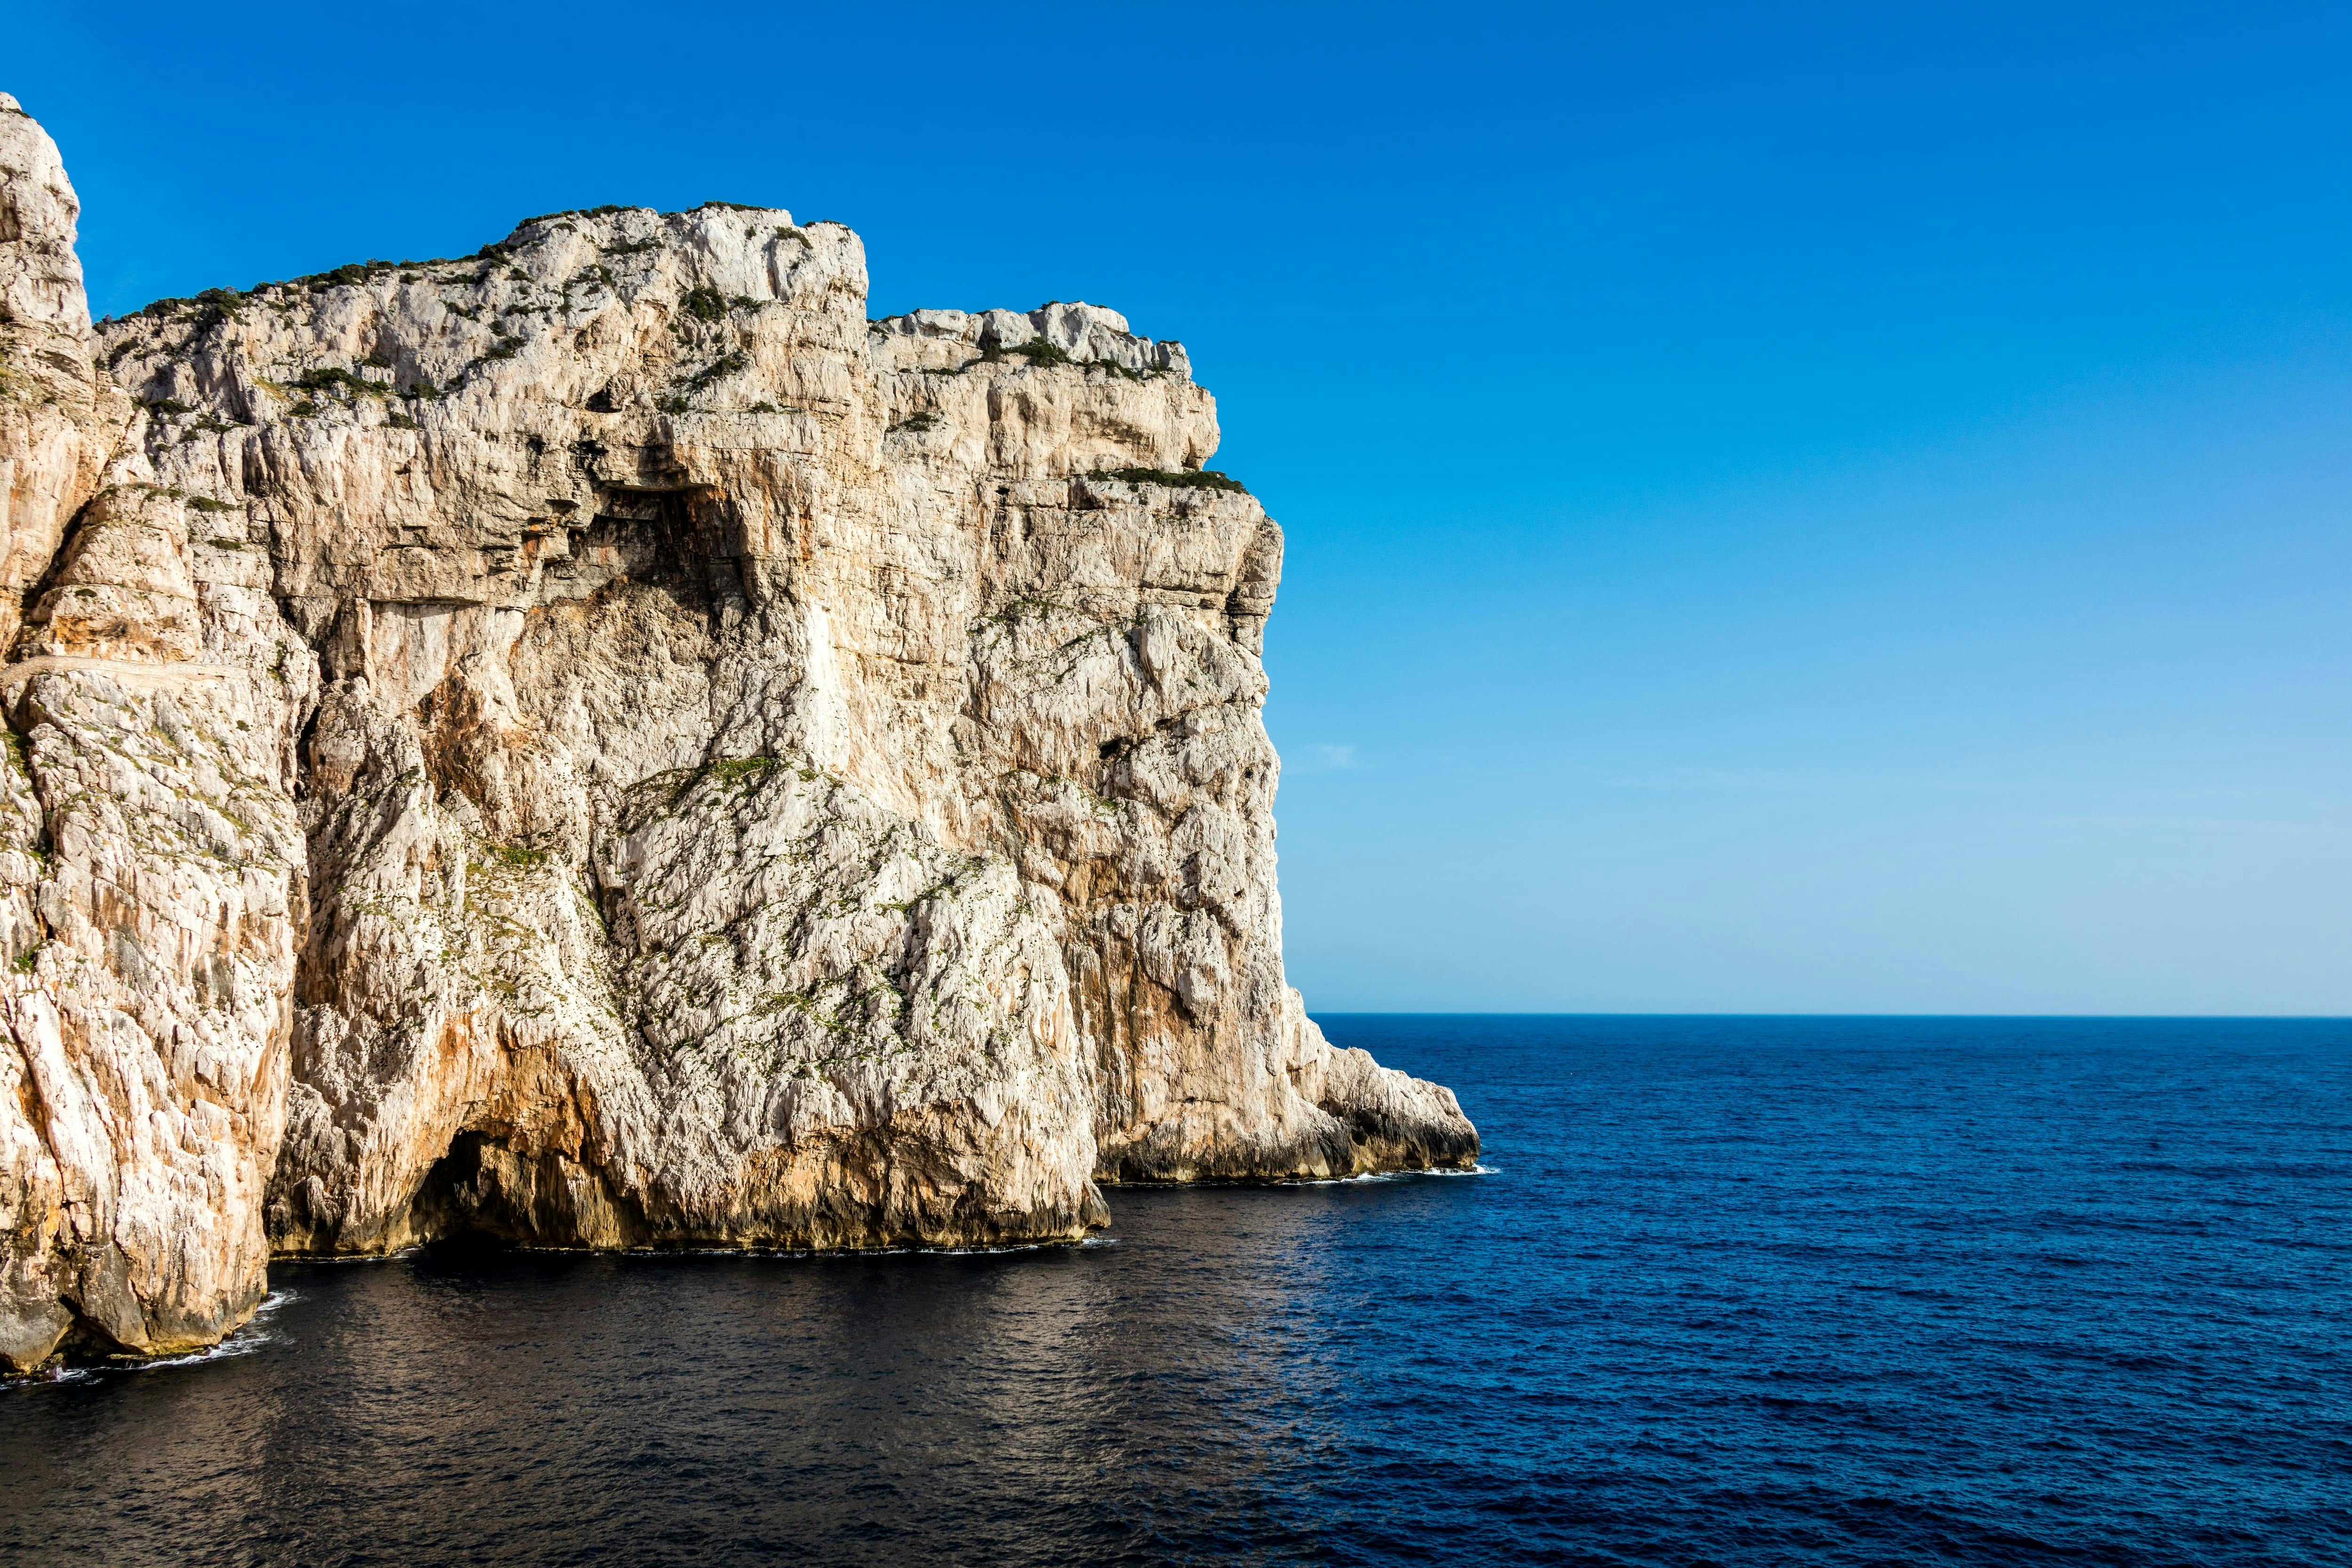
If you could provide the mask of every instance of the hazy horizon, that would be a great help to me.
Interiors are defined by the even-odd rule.
[[[1,85],[57,137],[84,204],[80,247],[96,312],[376,257],[465,254],[532,214],[614,201],[675,208],[723,197],[849,223],[867,243],[874,313],[1087,299],[1187,344],[1224,421],[1219,458],[1286,529],[1290,551],[1268,640],[1288,969],[1312,1011],[1875,1016],[2339,1016],[2352,1012],[2352,651],[2343,629],[2352,563],[2352,218],[2345,205],[2352,15],[2322,5],[1790,10],[1316,7],[1109,15],[1072,6],[682,13],[662,26],[621,7],[406,8],[398,27],[276,5],[240,19],[137,5],[31,14]]]

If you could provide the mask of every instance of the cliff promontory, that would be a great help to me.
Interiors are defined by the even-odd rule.
[[[1207,468],[1219,429],[1183,351],[1088,304],[866,320],[864,250],[846,227],[736,205],[557,214],[464,260],[349,266],[318,278],[170,301],[92,328],[73,248],[77,205],[53,142],[0,94],[0,1363],[24,1369],[65,1350],[148,1354],[215,1342],[261,1300],[271,1255],[378,1253],[461,1230],[543,1246],[846,1247],[1073,1238],[1104,1220],[1100,1183],[1317,1177],[1473,1163],[1478,1139],[1450,1092],[1327,1045],[1283,975],[1262,646],[1283,537],[1243,488]]]

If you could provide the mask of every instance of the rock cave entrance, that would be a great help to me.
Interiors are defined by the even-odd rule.
[[[512,1157],[482,1131],[462,1131],[454,1138],[446,1153],[431,1167],[411,1205],[409,1230],[417,1241],[478,1247],[500,1247],[530,1240],[528,1231],[518,1226],[505,1184],[498,1179],[502,1166]]]
[[[411,1204],[407,1231],[416,1242],[468,1246],[615,1248],[641,1245],[646,1227],[633,1206],[618,1203],[600,1173],[559,1151],[520,1152],[499,1134],[479,1129],[457,1132],[445,1155],[431,1167]]]

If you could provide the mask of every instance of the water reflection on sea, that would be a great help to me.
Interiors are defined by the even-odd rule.
[[[1488,1137],[1490,1173],[1262,1190],[1114,1191],[1109,1237],[1087,1247],[959,1256],[611,1258],[439,1249],[374,1263],[280,1266],[273,1306],[223,1353],[0,1391],[0,1557],[114,1563],[840,1562],[2335,1563],[2352,1560],[2352,1030],[2344,1026],[1984,1021],[1339,1018],[1333,1036],[1456,1086]]]

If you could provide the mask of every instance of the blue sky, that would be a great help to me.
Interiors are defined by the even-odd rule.
[[[1286,527],[1290,553],[1269,644],[1289,966],[1317,1009],[2352,1013],[2352,12],[2339,6],[883,6],[393,8],[56,6],[13,19],[5,87],[58,136],[85,202],[82,250],[99,311],[365,258],[467,252],[532,213],[604,202],[760,201],[854,225],[868,243],[876,311],[1087,298],[1187,345],[1225,421],[1222,458]]]

